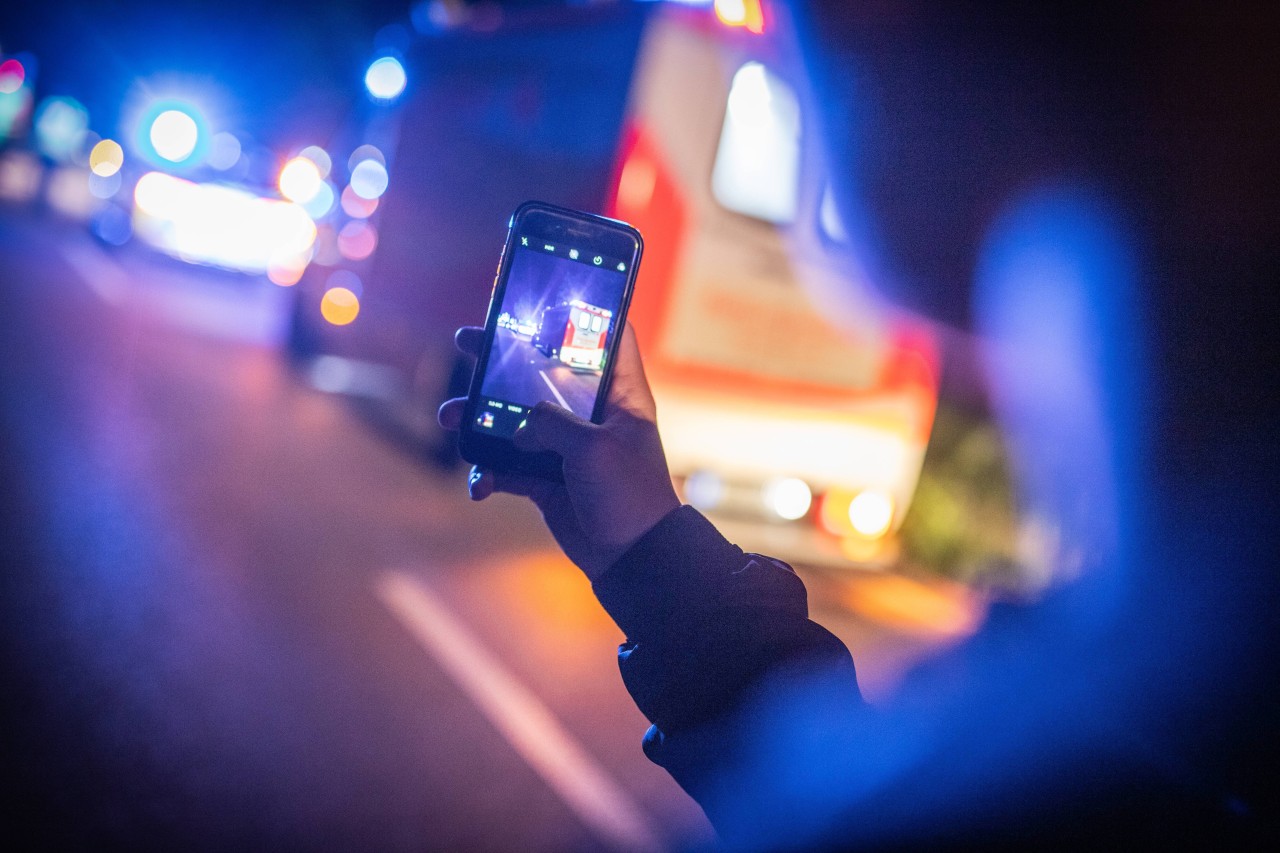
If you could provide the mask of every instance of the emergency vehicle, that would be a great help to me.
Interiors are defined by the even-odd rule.
[[[742,0],[704,5],[661,3],[648,21],[637,58],[609,214],[632,224],[645,235],[646,249],[629,316],[637,333],[656,400],[664,448],[685,500],[713,515],[728,537],[745,547],[808,563],[875,562],[893,558],[893,536],[913,498],[937,401],[938,357],[929,327],[883,304],[835,210],[817,128],[821,107],[810,88],[785,5]]]
[[[937,403],[938,358],[932,329],[883,303],[868,265],[835,210],[818,130],[823,107],[811,90],[784,3],[736,2],[604,4],[505,12],[502,21],[427,39],[406,58],[415,87],[398,116],[398,143],[386,146],[391,185],[368,225],[378,227],[377,251],[367,259],[311,268],[301,283],[290,343],[319,386],[358,394],[385,393],[424,443],[442,440],[432,414],[442,396],[465,393],[471,364],[452,361],[452,331],[458,324],[482,322],[495,259],[509,212],[530,197],[609,215],[636,225],[647,244],[630,311],[658,406],[659,429],[682,498],[705,511],[735,543],[796,562],[847,566],[892,560],[895,536],[915,491]],[[364,282],[358,319],[339,328],[319,321],[325,288],[348,268]],[[543,336],[561,328],[560,359],[585,312],[541,326]],[[394,365],[408,393],[396,397],[369,364]]]
[[[606,349],[606,343],[612,312],[586,303],[581,300],[574,300],[544,309],[539,327],[533,339],[533,346],[548,357],[560,361],[573,369],[598,372],[602,370]]]

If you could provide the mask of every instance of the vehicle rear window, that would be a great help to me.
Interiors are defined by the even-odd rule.
[[[752,61],[741,66],[733,77],[712,175],[712,191],[719,203],[730,210],[777,224],[787,224],[795,219],[797,207],[801,122],[799,102],[792,88],[760,63]]]

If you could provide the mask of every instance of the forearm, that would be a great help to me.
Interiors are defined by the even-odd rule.
[[[861,705],[852,659],[841,641],[807,618],[807,594],[802,582],[785,563],[744,552],[724,539],[707,520],[690,507],[684,507],[666,516],[595,583],[596,594],[628,637],[620,652],[620,666],[627,689],[655,728],[645,737],[645,754],[664,767],[716,819],[708,800],[713,778],[735,760],[743,743],[759,742],[770,716],[791,702],[804,702],[804,683],[835,685],[842,701],[852,706]]]

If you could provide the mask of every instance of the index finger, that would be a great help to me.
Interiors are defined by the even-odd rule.
[[[466,356],[478,357],[484,341],[484,331],[483,327],[463,326],[456,330],[454,340],[456,348]]]

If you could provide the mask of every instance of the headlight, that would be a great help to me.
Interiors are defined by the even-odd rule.
[[[834,489],[823,496],[819,516],[820,525],[831,533],[841,537],[855,536],[867,539],[877,539],[886,534],[892,526],[895,509],[894,499],[885,492],[875,489],[868,489],[856,492],[838,489]]]
[[[808,512],[812,502],[812,493],[809,487],[804,481],[794,478],[787,478],[771,481],[763,490],[763,500],[766,507],[780,518],[787,520],[795,520],[801,518]]]

